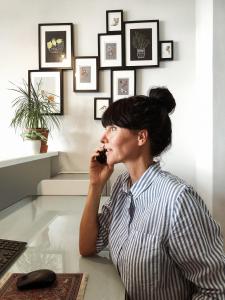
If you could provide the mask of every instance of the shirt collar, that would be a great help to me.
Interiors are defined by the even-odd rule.
[[[159,163],[155,163],[149,166],[149,167],[137,181],[130,187],[130,178],[129,173],[124,173],[123,179],[122,182],[122,188],[124,192],[128,194],[132,192],[133,198],[137,198],[142,192],[148,188],[158,175],[161,171],[161,168]]]
[[[130,182],[130,177],[128,172],[127,172],[123,174],[122,181],[122,188],[123,192],[127,194],[130,193],[130,189],[131,183],[130,185],[131,180]]]

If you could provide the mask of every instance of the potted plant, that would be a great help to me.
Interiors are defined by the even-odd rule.
[[[28,151],[28,153],[37,154],[41,152],[41,144],[42,142],[46,144],[47,142],[47,138],[40,132],[39,132],[35,130],[30,129],[23,131],[21,135],[23,138],[27,143],[26,147]]]
[[[14,116],[11,122],[10,126],[14,127],[15,129],[20,128],[22,129],[22,134],[23,138],[31,140],[37,140],[41,141],[41,145],[40,150],[41,153],[46,152],[48,147],[47,143],[48,135],[52,128],[55,127],[59,128],[60,124],[58,117],[55,113],[57,112],[56,104],[54,100],[57,96],[41,89],[41,79],[35,88],[32,83],[28,84],[24,79],[23,81],[23,87],[18,86],[11,82],[13,88],[8,89],[17,93],[18,96],[12,101],[12,105],[15,110]]]

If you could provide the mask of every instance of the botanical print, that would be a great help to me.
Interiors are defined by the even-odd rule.
[[[116,60],[117,58],[117,44],[115,43],[106,43],[105,46],[105,59],[108,60]]]
[[[161,43],[162,50],[161,48],[162,58],[171,58],[172,54],[171,45],[170,43],[163,43],[162,45]]]
[[[45,56],[46,62],[62,62],[66,57],[66,31],[47,31],[45,32],[46,50],[45,49],[46,58]]]
[[[46,77],[40,76],[42,77],[36,76],[32,78],[32,83],[35,90],[39,87],[40,90],[42,95],[43,95],[43,99],[46,98],[48,99],[48,102],[50,102],[54,103],[54,108],[53,112],[56,113],[60,112],[60,99],[59,95],[56,95],[55,92],[56,92],[58,88],[57,84],[56,79],[55,77]]]
[[[91,83],[91,66],[81,66],[80,69],[80,83]]]
[[[135,90],[136,90],[135,86],[136,82],[135,69],[126,70],[125,67],[124,69],[118,70],[112,70],[111,73],[111,97],[112,101],[116,101],[122,98],[131,96],[135,95]]]
[[[118,89],[117,94],[120,95],[129,95],[129,78],[121,78],[119,79],[118,80]]]
[[[119,17],[113,17],[110,24],[111,27],[115,27],[119,25],[119,21],[120,21]]]
[[[121,31],[122,29],[122,24],[123,12],[121,11],[107,11],[107,30],[108,32],[112,32]]]
[[[109,102],[107,99],[98,99],[97,102],[96,117],[98,118],[102,118],[102,116],[105,110],[108,108]]]
[[[131,60],[152,60],[152,30],[151,28],[147,28],[145,29],[131,29],[130,32],[130,41],[131,45],[130,46],[130,56]]]
[[[73,87],[75,92],[96,91],[98,91],[99,86],[98,84],[99,74],[97,64],[98,66],[98,57],[96,56],[90,56],[78,57],[78,56],[74,58],[73,83]]]

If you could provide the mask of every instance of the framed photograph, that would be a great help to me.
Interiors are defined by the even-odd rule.
[[[52,110],[52,114],[59,115],[63,115],[63,75],[62,70],[44,70],[46,71],[38,70],[29,70],[28,73],[28,85],[30,90],[31,84],[32,84],[36,92],[42,95],[46,100],[46,98],[54,104]]]
[[[73,45],[73,23],[55,23],[51,24],[38,24],[39,46],[39,69],[72,69]]]
[[[112,70],[111,73],[111,97],[112,101],[115,101],[119,99],[128,97],[133,96],[136,94],[136,71],[133,69],[127,70],[129,69],[123,69],[119,70]]]
[[[159,20],[150,20],[148,21],[131,21],[125,22],[125,65],[129,67],[143,68],[144,67],[158,67],[159,65],[158,45],[159,45]]]
[[[165,41],[160,41],[160,60],[173,60],[173,42],[172,40],[169,40]]]
[[[74,91],[77,92],[89,92],[98,91],[99,87],[99,82],[98,61],[98,57],[94,56],[84,56],[82,57],[75,57],[74,62],[74,73],[73,71],[74,77],[73,75],[74,83]]]
[[[102,69],[118,68],[122,67],[123,63],[122,41],[122,35],[120,34],[98,34],[98,48],[99,64],[99,68]]]
[[[105,98],[99,97],[101,98],[97,97],[99,98],[94,98],[94,119],[97,120],[101,120],[102,116],[105,111],[109,106],[111,103],[111,99],[109,98]]]
[[[123,21],[123,10],[107,10],[106,13],[106,27],[107,33],[111,33],[111,32],[115,33],[116,32],[118,33],[122,31]]]

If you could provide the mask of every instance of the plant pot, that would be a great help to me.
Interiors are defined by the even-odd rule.
[[[40,153],[47,153],[48,147],[48,145],[46,143],[42,142],[41,141]]]
[[[40,153],[46,153],[48,149],[47,141],[45,142],[46,141],[41,141]],[[39,132],[44,136],[45,136],[46,139],[48,139],[49,130],[48,130],[44,128],[36,128],[35,130]]]
[[[26,141],[25,139],[26,147],[26,154],[38,154],[40,153],[41,145],[41,141],[39,140],[35,140],[27,139]]]
[[[138,59],[142,59],[145,58],[145,48],[137,48],[137,57]]]

